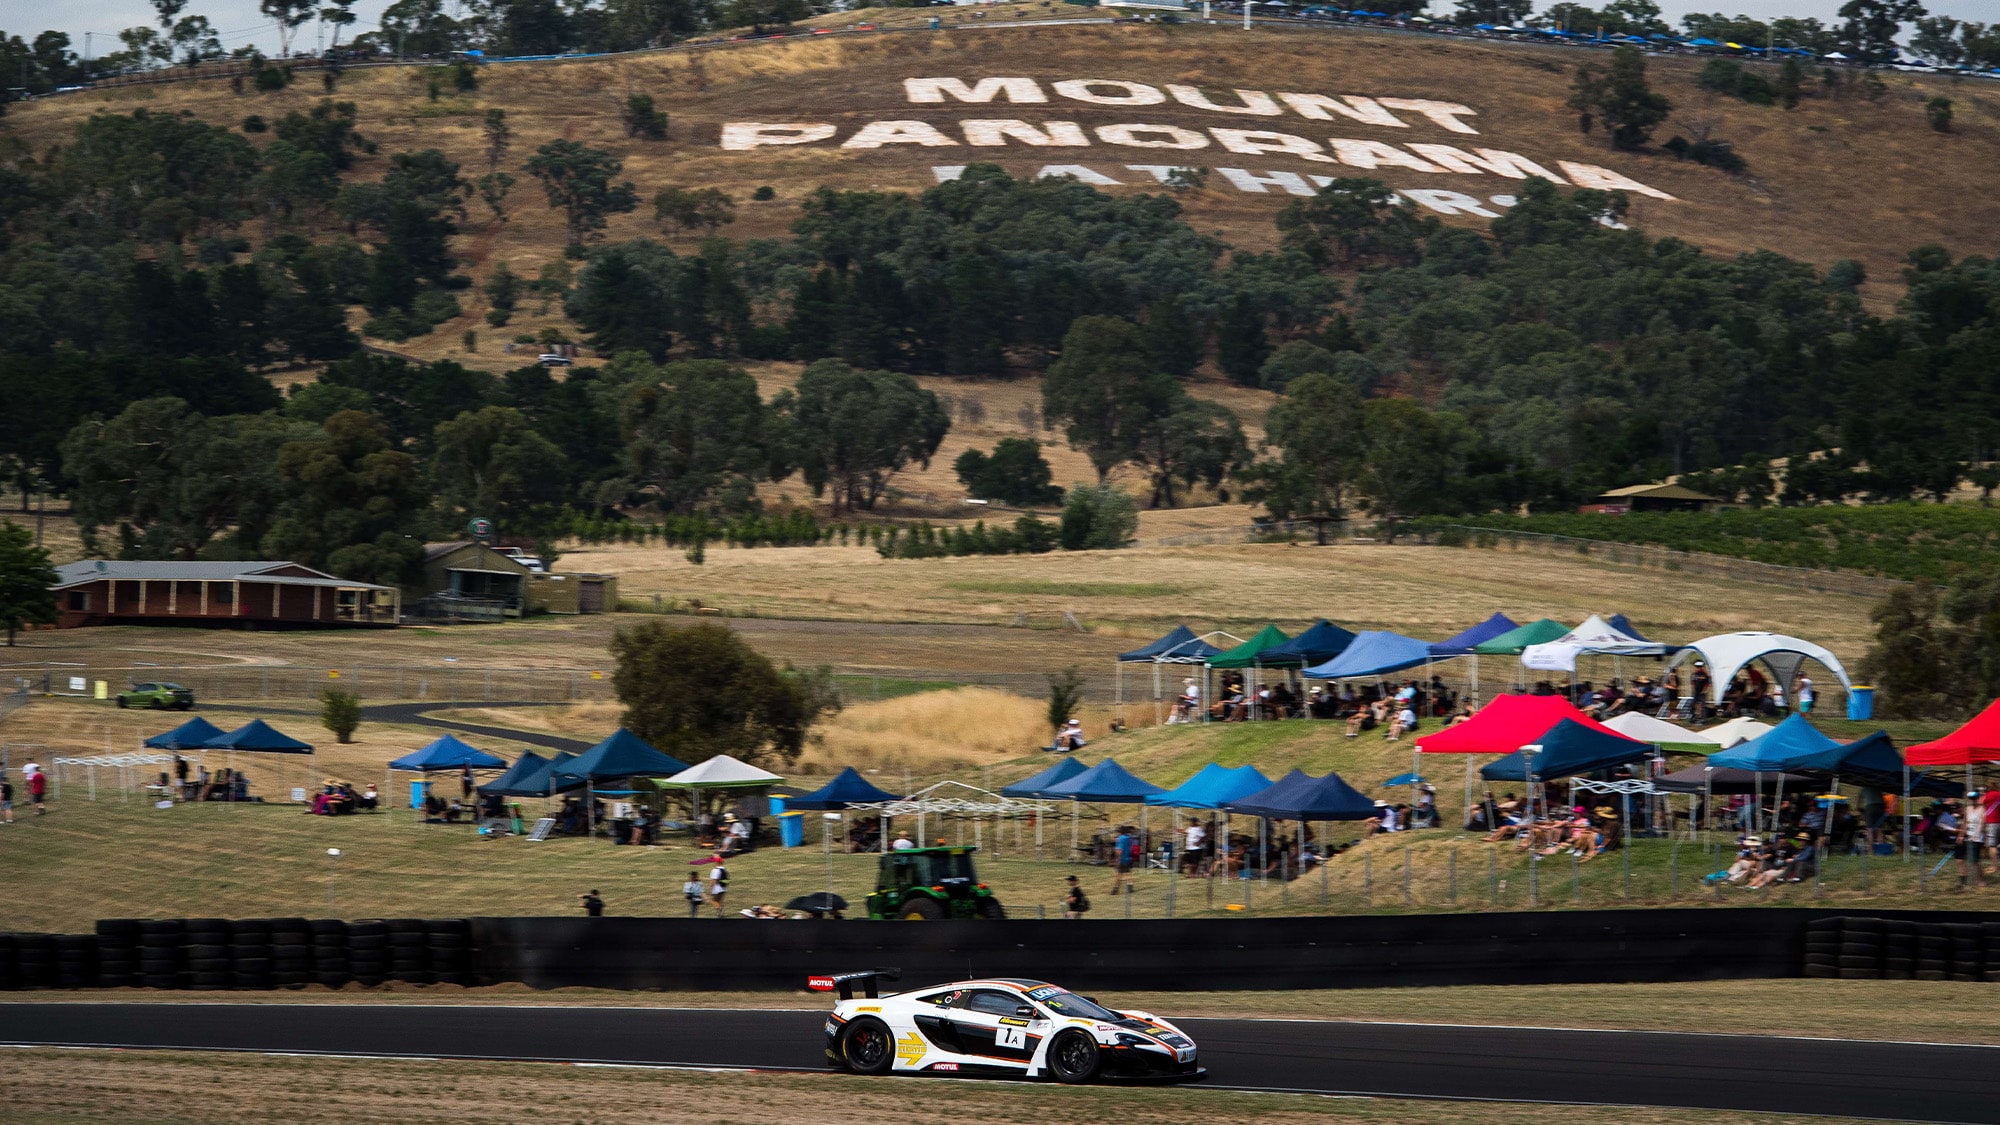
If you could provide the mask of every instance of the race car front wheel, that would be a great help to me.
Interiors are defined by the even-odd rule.
[[[892,1066],[894,1057],[894,1044],[888,1027],[880,1020],[868,1017],[860,1017],[847,1024],[841,1035],[842,1056],[848,1068],[857,1074],[870,1075],[888,1074]]]
[[[1086,1033],[1072,1029],[1061,1033],[1049,1047],[1049,1063],[1051,1071],[1059,1081],[1068,1084],[1079,1084],[1091,1082],[1097,1077],[1102,1067],[1102,1054],[1096,1042]]]

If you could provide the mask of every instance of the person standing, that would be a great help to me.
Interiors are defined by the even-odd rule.
[[[468,764],[462,768],[460,777],[461,793],[461,799],[467,802],[471,801],[474,788],[474,776],[471,768]]]
[[[177,752],[174,757],[174,772],[176,784],[176,793],[182,800],[186,799],[189,771],[189,766],[185,758]]]
[[[1796,700],[1798,713],[1802,715],[1810,715],[1813,709],[1816,697],[1816,691],[1812,680],[1802,670],[1797,676],[1794,685],[1794,699]]]
[[[600,895],[598,890],[594,888],[579,897],[580,904],[588,916],[594,918],[603,916],[605,904]]]
[[[1207,834],[1200,820],[1192,820],[1185,831],[1185,841],[1181,864],[1182,871],[1187,874],[1199,875]]]
[[[4,771],[0,771],[0,823],[13,824],[13,802],[14,792],[12,784],[7,778]]]
[[[704,889],[699,873],[690,872],[682,888],[682,892],[687,902],[690,918],[699,918],[704,897]]]
[[[722,856],[718,854],[713,857],[708,882],[708,893],[719,917],[724,916],[725,900],[728,888],[728,872]]]
[[[1062,904],[1063,916],[1067,919],[1078,919],[1090,909],[1090,902],[1076,875],[1066,876],[1067,886]]]
[[[23,767],[24,778],[36,816],[45,815],[46,811],[45,802],[47,783],[47,774],[34,760],[30,759]]]
[[[1110,893],[1114,895],[1120,893],[1121,889],[1127,893],[1131,891],[1130,876],[1138,849],[1138,845],[1128,826],[1120,828],[1113,847],[1113,857],[1115,869],[1114,881]]]

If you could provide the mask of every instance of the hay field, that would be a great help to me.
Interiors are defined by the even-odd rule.
[[[1582,558],[1555,558],[1493,550],[1406,545],[1350,544],[1321,548],[1282,544],[1239,544],[1032,556],[883,560],[867,547],[824,547],[710,551],[705,566],[692,566],[679,551],[625,545],[577,548],[564,556],[563,567],[618,573],[625,599],[668,598],[763,617],[959,622],[1005,625],[1024,613],[1032,623],[1060,622],[1065,611],[1094,626],[1098,635],[1149,639],[1181,619],[1245,636],[1268,620],[1293,632],[1323,615],[1351,629],[1390,629],[1428,638],[1446,637],[1499,610],[1522,622],[1545,616],[1575,622],[1592,613],[1626,612],[1645,634],[1676,642],[1738,629],[1772,629],[1818,640],[1846,659],[1860,657],[1870,633],[1867,600],[1634,568]]]
[[[1733,177],[1661,154],[1613,154],[1599,138],[1582,136],[1564,103],[1575,64],[1604,61],[1598,52],[1322,28],[1135,25],[1001,28],[1021,10],[1040,18],[1047,7],[989,6],[981,30],[889,35],[854,33],[745,44],[719,50],[487,67],[474,94],[429,101],[420,68],[372,69],[347,73],[336,96],[358,103],[361,131],[383,146],[355,174],[372,178],[395,150],[437,146],[470,169],[479,163],[479,119],[487,107],[507,108],[517,135],[508,163],[516,172],[536,145],[561,136],[619,154],[645,197],[667,183],[720,187],[742,201],[732,237],[783,235],[803,195],[818,185],[915,191],[931,184],[930,165],[966,162],[965,152],[908,146],[862,151],[813,144],[725,153],[717,142],[724,121],[828,121],[847,133],[862,121],[913,117],[950,124],[959,106],[911,106],[898,80],[917,75],[1016,75],[1191,83],[1212,89],[1270,88],[1280,74],[1291,89],[1381,97],[1448,98],[1474,107],[1482,141],[1534,157],[1608,164],[1677,196],[1675,201],[1641,199],[1634,217],[1654,234],[1679,236],[1722,254],[1763,247],[1824,264],[1849,256],[1867,264],[1872,298],[1893,297],[1901,254],[1924,241],[1978,249],[2000,225],[2000,203],[1987,188],[2000,140],[2000,93],[1989,84],[1928,75],[1886,74],[1884,97],[1812,98],[1791,113],[1710,97],[1694,83],[1703,59],[1649,59],[1653,84],[1680,108],[1660,138],[1706,125],[1750,160],[1749,174]],[[37,101],[8,116],[9,127],[40,150],[92,111],[184,110],[232,127],[250,112],[272,117],[309,106],[325,95],[310,76],[285,92],[236,96],[221,82],[115,89]],[[460,244],[476,277],[501,260],[530,278],[561,251],[560,227],[530,181],[516,188],[516,214],[505,224],[474,218]],[[1184,199],[1192,222],[1257,249],[1268,245],[1281,194],[1250,195],[1214,183]],[[632,92],[649,92],[674,119],[664,143],[624,137],[618,106]],[[1085,126],[1134,120],[1129,109],[1062,103],[1022,115],[1074,119]],[[1151,105],[1136,119],[1197,128],[1235,121],[1175,105]],[[1397,187],[1488,187],[1484,180],[1381,169]],[[420,344],[427,351],[454,353],[461,330],[482,327],[476,307]],[[1953,134],[1925,128],[1921,103],[1940,93],[1956,102]],[[1025,175],[1047,162],[1047,153],[1018,147],[981,153]],[[660,236],[647,211],[613,219],[608,237]],[[1056,159],[1123,167],[1131,153],[1095,146]],[[772,202],[750,202],[751,191],[767,183],[778,190]],[[502,334],[487,330],[481,356],[498,351]],[[1204,153],[1205,163],[1234,163],[1225,153]],[[546,322],[530,314],[519,321],[529,331]]]

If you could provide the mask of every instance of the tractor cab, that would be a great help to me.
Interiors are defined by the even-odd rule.
[[[894,851],[881,855],[876,890],[866,898],[871,919],[938,920],[950,918],[1004,919],[1004,911],[988,887],[977,879],[972,853],[978,849],[970,847],[936,847]]]

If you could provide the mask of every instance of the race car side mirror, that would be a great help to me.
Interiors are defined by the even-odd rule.
[[[1031,1006],[1025,1004],[1017,1006],[1014,1015],[1018,1018],[1030,1018],[1034,1016],[1035,1012]]]

